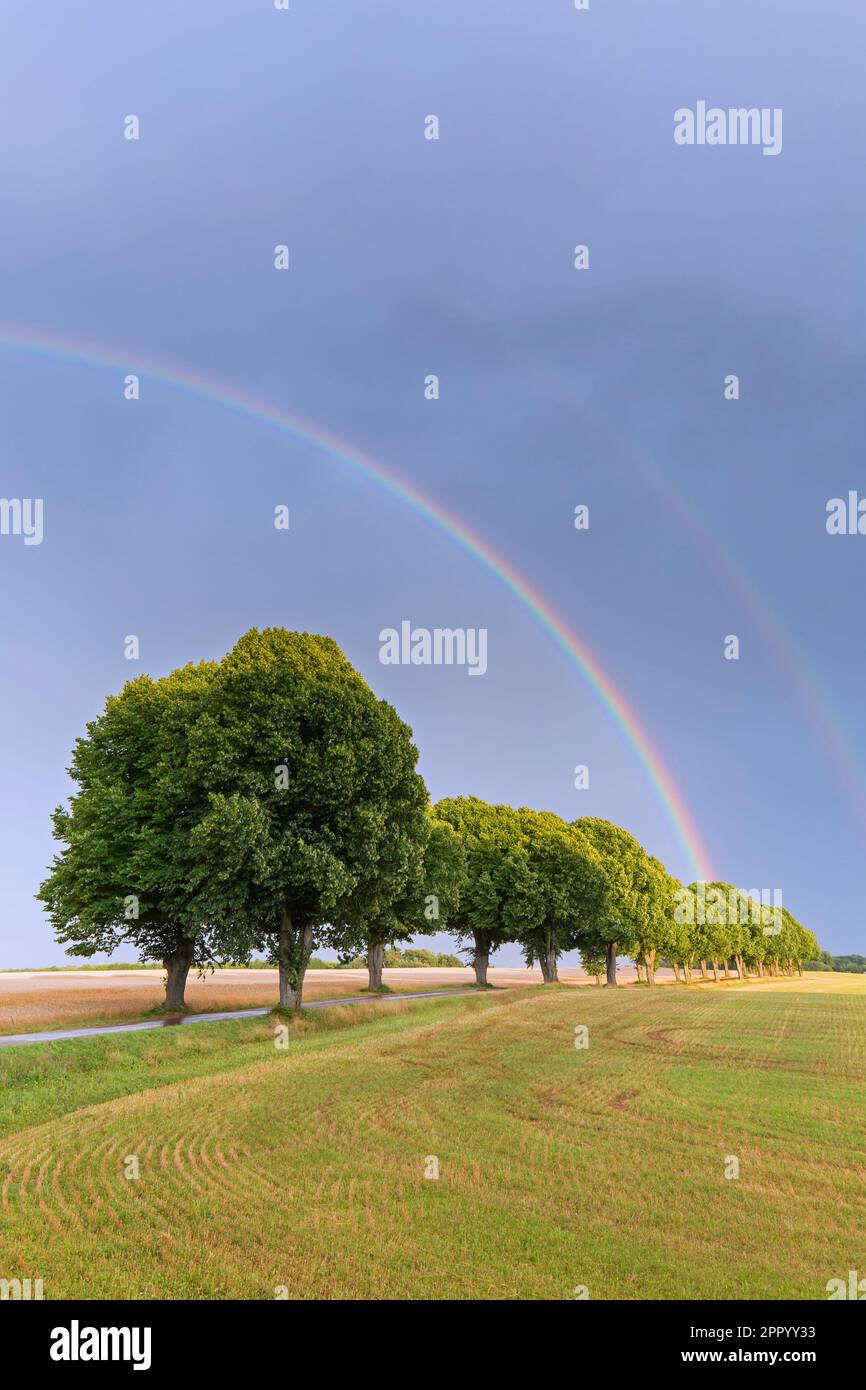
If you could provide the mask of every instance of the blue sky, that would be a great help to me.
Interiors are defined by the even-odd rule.
[[[564,1],[293,1],[287,13],[250,0],[126,7],[94,0],[86,7],[27,7],[3,16],[0,35],[2,313],[6,324],[180,365],[297,412],[403,473],[508,557],[580,635],[636,710],[678,782],[721,876],[744,887],[773,887],[831,951],[864,951],[866,752],[862,727],[864,537],[826,535],[826,500],[866,486],[863,464],[863,51],[866,11],[841,0],[737,0],[712,10],[688,0],[593,0],[587,13]],[[44,498],[44,543],[0,535],[3,618],[0,966],[63,962],[33,895],[54,851],[49,812],[71,790],[65,771],[74,739],[124,679],[224,653],[247,627],[274,624],[329,633],[414,730],[431,796],[462,793],[619,821],[682,877],[690,867],[640,763],[596,696],[544,630],[489,571],[397,497],[305,441],[144,376],[140,401],[123,400],[121,371],[0,346],[2,496]],[[420,626],[486,627],[489,670],[477,680],[458,668],[381,666],[377,634],[405,618]],[[675,145],[674,110],[698,103],[783,109],[783,151]],[[821,720],[845,732],[846,767],[833,763]],[[139,664],[124,660],[123,638],[134,632],[142,644]],[[274,532],[273,506],[291,507],[291,531]],[[573,507],[590,505],[590,531],[574,532]],[[574,244],[590,246],[590,270],[573,270]],[[573,789],[574,764],[590,765],[590,790]],[[740,636],[740,661],[722,660],[726,634]],[[273,270],[275,244],[290,246],[290,271]],[[440,375],[441,399],[424,400],[424,376]],[[723,399],[726,374],[740,375],[740,400]],[[122,138],[127,114],[140,116],[140,140]],[[440,117],[440,140],[424,140],[426,115]],[[806,679],[822,690],[819,718]]]

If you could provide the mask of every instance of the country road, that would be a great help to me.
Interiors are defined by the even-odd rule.
[[[85,1027],[20,1034],[0,1035],[0,1047],[62,1041],[78,1038],[142,1031],[200,1023],[207,1023],[262,1016],[271,1012],[270,1007],[185,1015],[178,1017],[93,1027]],[[464,988],[456,990],[439,990],[383,995],[352,996],[314,1000],[305,1004],[303,1008],[323,1008],[336,1006],[360,1005],[376,1001],[413,1000],[461,996],[486,992],[482,990]]]

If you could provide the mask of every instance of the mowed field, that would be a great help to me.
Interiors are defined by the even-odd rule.
[[[251,1020],[12,1049],[0,1054],[0,1275],[43,1279],[45,1298],[272,1298],[473,1299],[571,1299],[582,1285],[591,1299],[826,1298],[826,1282],[866,1268],[866,987],[863,977],[812,975],[802,980],[715,986],[611,989],[536,986],[456,999],[327,1010],[290,1027],[287,1049],[276,1048],[272,1020]],[[589,1027],[589,1049],[574,1048],[577,1025]],[[728,1155],[739,1159],[739,1179],[724,1177]]]

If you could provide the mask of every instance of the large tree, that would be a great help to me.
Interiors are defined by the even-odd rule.
[[[450,826],[457,836],[464,853],[462,876],[458,891],[459,909],[451,914],[448,928],[463,945],[471,943],[471,959],[479,986],[487,985],[490,956],[506,942],[519,940],[527,926],[537,919],[537,902],[534,896],[535,887],[529,868],[519,814],[512,807],[488,804],[475,796],[440,799],[434,808],[436,817]]]
[[[678,959],[687,939],[675,919],[676,895],[682,886],[676,878],[669,874],[662,863],[653,856],[647,856],[648,870],[646,888],[646,914],[641,914],[636,923],[633,948],[636,962],[644,965],[647,985],[654,986],[656,963],[660,954],[665,957]]]
[[[389,704],[377,698],[331,638],[281,629],[250,630],[221,661],[210,690],[207,708],[192,734],[191,760],[204,784],[212,789],[211,806],[197,833],[222,871],[207,907],[213,921],[245,927],[279,965],[279,1005],[300,1010],[306,967],[316,944],[339,944],[347,925],[389,914],[417,872],[426,836],[426,788],[416,768],[418,754],[409,729]]]
[[[782,913],[788,934],[786,938],[791,949],[790,959],[792,964],[797,966],[799,976],[803,975],[803,961],[817,959],[822,955],[817,938],[784,907]]]
[[[196,886],[211,867],[201,859],[195,831],[208,809],[207,793],[188,776],[189,741],[215,675],[216,665],[207,662],[182,668],[157,681],[145,675],[127,683],[120,693],[108,698],[103,712],[76,742],[69,771],[78,788],[67,806],[58,806],[53,815],[53,835],[64,844],[38,894],[47,907],[57,938],[76,957],[112,952],[122,944],[134,946],[141,960],[161,960],[166,968],[166,1009],[183,1010],[185,987],[190,967],[245,955],[246,942],[227,925],[218,930],[209,921]]]
[[[621,827],[603,819],[583,817],[572,823],[582,833],[601,857],[604,866],[606,889],[604,910],[596,919],[589,944],[605,948],[607,967],[607,985],[617,985],[616,964],[618,951],[628,955],[646,930],[649,908],[649,889],[651,885],[651,873],[648,855],[636,839]]]
[[[726,961],[733,959],[738,977],[744,981],[747,976],[747,965],[753,965],[760,973],[766,948],[763,936],[760,906],[742,890],[724,881],[714,881],[709,883],[697,882],[689,886],[695,906],[695,933],[700,949],[720,956]]]
[[[334,943],[346,954],[365,950],[368,972],[368,988],[374,992],[382,990],[387,949],[403,942],[442,931],[458,910],[460,889],[465,870],[465,853],[459,838],[450,825],[438,819],[432,808],[428,808],[422,842],[413,843],[411,863],[403,867],[397,883],[392,876],[382,882],[383,890],[375,901],[363,903],[360,915],[353,921],[337,925]]]
[[[552,813],[522,808],[519,813],[524,849],[531,882],[524,901],[532,905],[532,916],[522,929],[521,942],[527,964],[539,963],[545,983],[556,983],[558,955],[579,947],[590,938],[594,925],[605,913],[607,885],[602,859],[584,835]]]

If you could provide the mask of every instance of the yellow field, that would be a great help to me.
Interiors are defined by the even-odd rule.
[[[158,969],[128,972],[112,971],[0,972],[0,1034],[120,1022],[147,1017],[164,1004],[164,972]],[[279,997],[276,969],[217,969],[202,976],[191,974],[185,992],[189,1012],[211,1012],[261,1006],[272,1007]],[[403,993],[474,985],[474,970],[452,968],[385,969],[384,982],[393,992]],[[304,1002],[357,995],[367,988],[367,970],[308,970],[304,985]],[[533,972],[516,968],[497,968],[491,971],[491,982],[497,985],[533,983]]]

